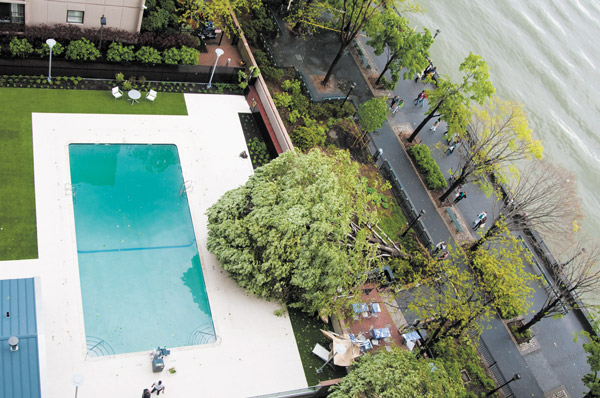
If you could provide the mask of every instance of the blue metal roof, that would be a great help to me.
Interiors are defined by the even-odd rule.
[[[38,349],[34,279],[29,278],[25,279],[0,280],[0,397],[23,398],[40,398],[40,373]],[[19,340],[17,351],[11,351],[7,340],[12,336],[16,336]]]

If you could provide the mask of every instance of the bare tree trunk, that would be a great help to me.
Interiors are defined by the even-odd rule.
[[[541,310],[536,313],[532,319],[517,329],[517,333],[523,333],[541,320],[557,306],[561,299],[562,295],[560,295],[554,299],[549,303],[543,306]]]
[[[408,142],[411,143],[418,134],[427,123],[430,120],[434,117],[435,117],[435,114],[440,107],[443,103],[445,99],[442,99],[431,112],[429,112],[425,118],[420,124],[414,131],[408,139]]]
[[[348,44],[344,42],[342,42],[338,51],[325,77],[321,83],[323,86],[327,85],[335,67],[343,54],[344,51]]]
[[[394,61],[396,57],[392,57],[391,59],[387,61],[381,73],[378,77],[375,83],[375,84],[379,84],[382,78],[387,71],[389,67],[390,64]]]
[[[463,184],[466,178],[467,177],[461,176],[451,184],[451,185],[444,194],[441,195],[439,199],[441,204],[442,203],[443,203],[454,190],[459,186]]]
[[[469,251],[474,252],[486,241],[490,238],[495,236],[499,234],[500,230],[499,225],[500,219],[501,221],[502,216],[499,216],[499,218],[495,220],[491,227],[487,230],[484,236],[480,238],[476,241],[470,246]]]

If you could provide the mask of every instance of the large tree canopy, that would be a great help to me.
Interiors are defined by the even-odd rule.
[[[371,245],[367,238],[368,228],[355,228],[361,225],[375,225],[376,211],[365,182],[358,174],[358,165],[350,160],[348,153],[339,151],[329,156],[315,149],[304,155],[287,152],[257,170],[245,185],[226,193],[208,211],[208,249],[215,254],[223,267],[237,283],[251,293],[263,298],[280,300],[283,304],[310,312],[330,313],[365,280],[365,274],[376,255],[377,246]]]
[[[352,370],[340,383],[328,397],[333,398],[363,398],[367,397],[390,398],[436,398],[441,397],[452,398],[464,396],[465,391],[461,380],[456,380],[450,377],[440,361],[428,359],[424,360],[417,359],[413,354],[401,348],[393,347],[391,352],[383,351],[361,357],[356,362]]]

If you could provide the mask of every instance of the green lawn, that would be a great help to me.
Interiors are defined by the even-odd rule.
[[[37,89],[0,88],[0,260],[9,260],[37,258],[37,240],[34,189],[31,112],[50,113],[80,113],[188,115],[183,94],[175,93],[159,93],[155,103],[143,100],[133,106],[124,97],[115,101],[110,92],[96,91]]]

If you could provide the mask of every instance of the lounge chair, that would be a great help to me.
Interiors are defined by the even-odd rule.
[[[147,94],[146,96],[146,100],[148,100],[154,102],[157,96],[157,92],[151,89]]]
[[[115,100],[122,97],[123,96],[123,92],[120,90],[118,86],[113,88],[112,89],[112,94],[115,99]]]

